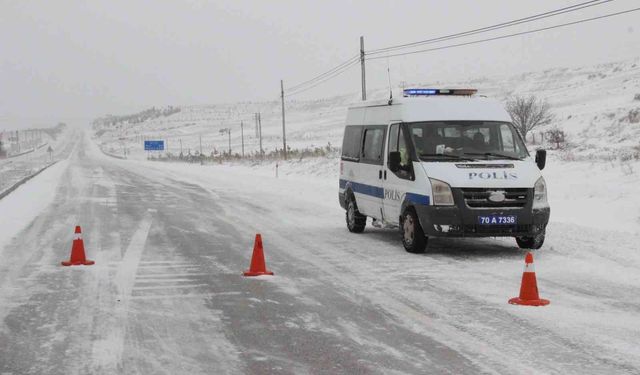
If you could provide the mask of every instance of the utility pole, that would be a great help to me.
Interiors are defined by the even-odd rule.
[[[255,135],[257,139],[259,137],[258,124],[258,113],[254,113],[255,127]]]
[[[199,136],[200,150],[199,156],[200,160],[200,164],[203,165],[203,161],[202,148],[202,137],[201,135]]]
[[[259,144],[261,158],[263,155],[263,149],[262,142],[261,123],[261,113],[257,113],[258,128],[259,136]]]
[[[244,158],[244,140],[243,125],[243,121],[241,121],[241,131],[242,147],[242,158]]]
[[[286,137],[285,124],[285,112],[284,95],[283,80],[281,80],[281,95],[282,113],[282,117],[283,137],[283,154],[285,161],[287,158]]]
[[[366,84],[365,65],[365,61],[364,42],[364,38],[362,35],[360,38],[360,56],[361,70],[362,92],[362,100],[366,102]]]
[[[183,155],[183,151],[182,140],[181,138],[179,139],[180,143],[180,154],[181,156]]]

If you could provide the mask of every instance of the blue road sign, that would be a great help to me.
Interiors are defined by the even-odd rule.
[[[144,150],[147,151],[163,151],[164,149],[164,142],[163,140],[160,140],[156,141],[144,141]]]

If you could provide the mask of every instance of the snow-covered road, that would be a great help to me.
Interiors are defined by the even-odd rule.
[[[87,137],[82,137],[68,161],[60,164],[7,197],[8,202],[25,198],[20,189],[57,186],[51,202],[43,200],[40,214],[13,233],[0,229],[0,373],[103,374],[344,373],[470,373],[576,373],[640,373],[640,312],[639,233],[608,231],[552,220],[544,248],[534,254],[542,296],[553,301],[544,309],[508,305],[506,300],[518,294],[524,256],[512,240],[434,240],[427,255],[406,254],[395,231],[369,228],[360,236],[347,232],[337,198],[337,181],[310,177],[274,176],[250,168],[172,164],[112,159],[102,154]],[[69,254],[74,225],[82,225],[88,257],[96,261],[95,266],[66,268],[59,265]],[[268,267],[276,274],[272,277],[244,278],[255,234],[262,233]]]

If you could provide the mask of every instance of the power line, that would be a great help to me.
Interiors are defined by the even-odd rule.
[[[335,67],[313,78],[295,85],[287,88],[290,91],[294,91],[304,86],[312,83],[325,77],[326,76],[331,74],[347,65],[359,60],[359,54],[352,57]]]
[[[493,25],[471,30],[447,35],[420,41],[371,50],[366,54],[371,55],[424,45],[468,36],[497,30],[552,17],[567,13],[573,12],[587,8],[604,4],[615,0],[593,0],[570,6],[518,19]]]
[[[285,97],[293,96],[298,94],[309,90],[317,86],[338,76],[345,72],[354,66],[358,65],[359,61],[360,60],[355,60],[350,64],[346,66],[342,69],[329,76],[328,76],[312,85],[305,88],[298,89],[297,91],[291,92],[285,95]]]
[[[458,47],[534,33],[577,24],[615,16],[640,10],[639,8],[619,12],[552,26],[516,33],[462,43],[420,50],[381,56],[376,55],[413,47],[469,36],[510,27],[580,10],[614,1],[615,0],[592,0],[570,6],[506,22],[458,33],[443,36],[426,40],[382,48],[370,51],[365,54],[371,60],[428,52]],[[283,97],[288,97],[302,93],[311,89],[342,74],[358,63],[360,56],[356,55],[329,70],[310,79],[288,88],[288,93]]]
[[[291,92],[285,95],[285,97],[289,97],[295,95],[296,95],[309,90],[323,83],[340,75],[348,70],[354,66],[358,65],[359,64],[359,60],[354,60],[348,65],[344,66],[341,70],[337,71],[312,85],[304,88],[298,89],[297,91]]]
[[[369,60],[374,60],[384,58],[388,58],[414,54],[430,52],[435,51],[470,45],[491,41],[499,40],[517,36],[525,35],[573,25],[597,20],[634,12],[639,11],[640,7],[618,12],[571,22],[527,31],[478,40],[433,48],[421,50],[388,55],[382,56],[370,57]]]

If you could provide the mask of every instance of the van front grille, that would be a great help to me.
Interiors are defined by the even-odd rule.
[[[463,197],[466,205],[471,208],[523,208],[527,203],[529,195],[529,189],[525,188],[462,188]],[[500,201],[493,201],[489,199],[492,195],[499,197],[501,194],[504,195],[504,200]]]

